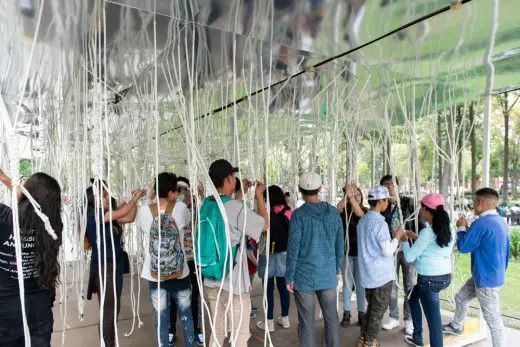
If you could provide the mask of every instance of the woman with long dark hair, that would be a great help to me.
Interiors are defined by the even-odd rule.
[[[357,226],[360,220],[368,210],[363,204],[363,196],[361,190],[354,185],[346,185],[343,189],[344,197],[337,206],[339,212],[343,223],[345,243],[345,262],[342,267],[343,283],[343,300],[344,312],[341,326],[346,327],[350,326],[351,314],[351,298],[355,287],[357,299],[358,323],[361,326],[365,312],[365,288],[362,287],[361,283],[359,266],[357,258],[358,254],[357,243]]]
[[[123,283],[122,248],[121,244],[122,230],[121,224],[135,222],[137,201],[143,196],[144,191],[137,191],[133,192],[131,201],[119,207],[115,206],[115,199],[110,199],[105,182],[100,180],[92,180],[93,186],[86,189],[84,204],[86,215],[86,237],[92,248],[90,272],[86,299],[91,300],[93,293],[97,293],[100,304],[102,295],[102,283],[105,290],[105,295],[103,305],[103,325],[102,330],[105,347],[115,346],[115,328],[114,319],[117,319],[120,309],[120,299]],[[98,249],[97,234],[101,235]],[[114,307],[116,307],[117,314],[114,318]],[[96,188],[99,192],[96,198]],[[114,297],[114,288],[116,293]]]
[[[266,199],[268,191],[270,210],[270,238],[269,245],[265,242],[268,235],[264,232],[259,242],[265,246],[259,246],[258,275],[263,281],[267,270],[267,329],[274,332],[274,322],[273,318],[274,302],[274,292],[275,280],[279,292],[282,315],[277,319],[277,323],[282,327],[286,329],[290,328],[289,314],[290,298],[286,285],[285,277],[286,267],[287,247],[289,232],[289,223],[292,216],[292,210],[287,204],[284,191],[278,186],[272,184],[264,194],[264,199]],[[259,329],[266,330],[265,321],[261,321],[256,323]],[[269,252],[269,263],[267,268],[267,252]]]
[[[56,240],[48,233],[42,220],[36,213],[33,206],[26,196],[22,192],[18,196],[18,209],[22,255],[25,303],[25,309],[32,347],[49,347],[53,326],[53,315],[52,311],[60,269],[58,255],[62,240],[61,236],[63,227],[61,216],[61,190],[57,180],[44,173],[35,173],[28,178],[23,185],[26,190],[40,206],[43,214],[48,217],[51,226],[57,238]],[[13,347],[25,346],[24,329],[22,322],[22,309],[20,299],[14,236],[12,211],[10,207],[0,204],[0,345]],[[11,181],[0,169],[0,181],[11,190]]]
[[[444,208],[444,197],[439,194],[427,194],[421,201],[420,218],[430,225],[420,231],[419,235],[412,232],[407,232],[408,237],[416,242],[411,246],[408,242],[403,242],[403,252],[407,262],[416,262],[417,283],[413,289],[409,300],[414,328],[413,336],[405,335],[405,341],[412,345],[424,346],[422,335],[422,310],[423,308],[429,328],[430,342],[431,347],[443,347],[443,335],[440,308],[439,293],[450,285],[452,269],[451,258],[455,240],[455,233],[448,214]]]

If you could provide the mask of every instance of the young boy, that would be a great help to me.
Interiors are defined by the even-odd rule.
[[[389,228],[381,212],[387,209],[390,195],[387,188],[379,185],[372,188],[369,193],[368,200],[371,210],[363,216],[358,225],[357,232],[358,258],[362,286],[366,289],[366,297],[368,305],[361,329],[359,341],[363,347],[378,346],[377,335],[380,329],[384,314],[389,304],[393,285],[395,280],[394,255],[401,240],[406,240],[406,235],[403,229],[397,229],[393,240],[390,236]]]

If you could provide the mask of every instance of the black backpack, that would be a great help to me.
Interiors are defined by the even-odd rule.
[[[286,252],[287,248],[289,233],[289,221],[285,214],[290,208],[286,206],[278,213],[270,212],[270,240],[271,244],[269,248],[271,253],[278,252]]]

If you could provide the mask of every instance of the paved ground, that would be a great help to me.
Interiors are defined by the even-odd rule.
[[[84,319],[80,321],[78,315],[76,293],[74,286],[67,302],[67,306],[56,304],[55,309],[55,331],[53,335],[52,346],[61,346],[61,342],[63,329],[60,311],[66,315],[67,328],[64,341],[64,346],[71,347],[95,346],[99,345],[98,329],[98,306],[97,299],[86,303]],[[152,319],[152,310],[148,298],[148,289],[145,282],[141,282],[140,305],[140,314],[143,324],[141,328],[137,328],[136,320],[133,334],[128,337],[124,335],[132,329],[131,289],[131,278],[126,275],[123,289],[122,306],[119,323],[119,344],[124,347],[139,346],[154,346],[156,337]],[[297,331],[296,332],[297,318],[296,308],[293,300],[290,313],[291,323],[291,329],[279,329],[270,335],[274,346],[298,346]],[[390,332],[381,332],[380,341],[382,346],[405,346],[402,329]],[[251,320],[251,330],[252,336],[249,342],[249,347],[257,347],[264,346],[264,333],[255,327],[257,321],[263,319],[263,313],[259,312],[257,318]],[[349,328],[341,328],[341,335],[342,346],[355,346],[360,329],[354,325]],[[262,290],[260,281],[256,280],[253,295],[253,302],[259,307],[261,306]],[[317,337],[323,335],[323,322],[316,312]],[[508,330],[509,341],[520,341],[520,332],[515,330]],[[488,340],[472,346],[484,347],[492,346]],[[275,317],[279,316],[279,303],[275,307]],[[136,296],[138,280],[136,276],[134,281]],[[505,346],[515,346],[515,343],[509,343]],[[316,345],[321,346],[321,337]],[[181,341],[177,346],[183,346]],[[353,322],[355,324],[357,315]],[[427,331],[424,336],[427,338]],[[183,331],[179,327],[178,331]]]

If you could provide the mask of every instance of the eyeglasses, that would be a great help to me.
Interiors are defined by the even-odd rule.
[[[181,193],[182,192],[182,188],[181,187],[177,187],[175,191],[178,193]]]

